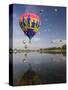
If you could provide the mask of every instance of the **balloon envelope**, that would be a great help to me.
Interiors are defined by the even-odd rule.
[[[21,14],[19,18],[19,23],[21,28],[25,35],[27,35],[30,40],[31,40],[34,35],[38,32],[40,24],[40,20],[39,16],[33,13],[23,13],[25,14]]]

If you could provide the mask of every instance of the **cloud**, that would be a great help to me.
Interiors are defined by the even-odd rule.
[[[66,44],[66,40],[56,39],[58,40],[52,40],[51,43],[53,46],[61,47],[62,45]]]
[[[56,12],[59,10],[56,8],[53,10]]]
[[[50,42],[55,43],[63,43],[67,41],[65,40],[57,39],[59,40],[53,40]]]

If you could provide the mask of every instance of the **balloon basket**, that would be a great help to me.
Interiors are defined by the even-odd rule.
[[[29,40],[29,43],[31,43],[31,40]]]

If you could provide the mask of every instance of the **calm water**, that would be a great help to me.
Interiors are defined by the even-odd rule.
[[[26,85],[31,84],[43,84],[58,83],[62,83],[66,82],[66,56],[64,56],[61,54],[48,54],[44,53],[32,52],[34,53],[30,52],[32,53],[19,53],[13,54],[13,81],[14,85],[24,85],[28,84]]]

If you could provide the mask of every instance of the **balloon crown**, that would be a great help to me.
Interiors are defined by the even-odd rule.
[[[36,33],[38,31],[40,24],[40,20],[39,16],[33,13],[25,13],[21,15],[20,16],[19,23],[22,29],[25,31],[28,29],[34,29]]]

